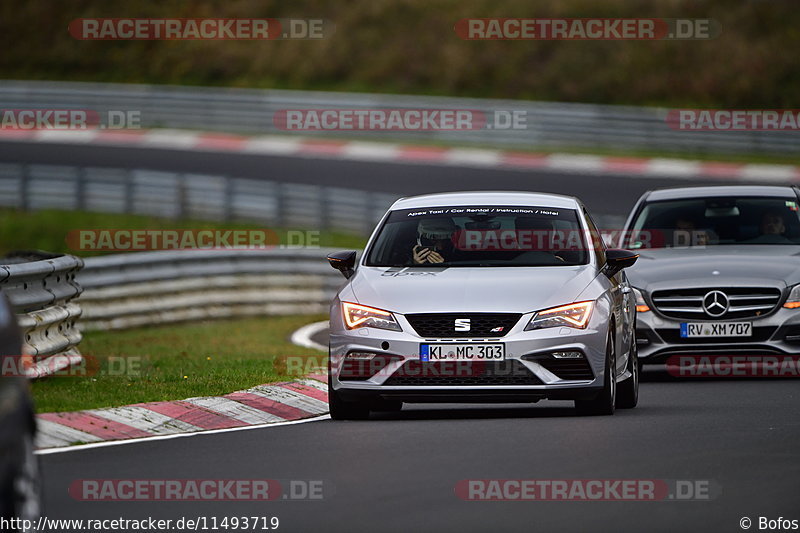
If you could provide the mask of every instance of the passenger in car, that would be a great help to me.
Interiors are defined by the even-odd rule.
[[[782,214],[776,211],[767,211],[762,216],[760,226],[761,235],[751,241],[753,242],[766,244],[773,243],[779,244],[791,242],[786,235],[787,230],[784,218]]]
[[[676,219],[674,224],[675,228],[673,232],[673,246],[704,246],[710,243],[709,232],[702,229],[698,229],[696,224],[693,219],[685,215],[679,215]]]
[[[415,264],[439,264],[445,262],[454,250],[453,238],[458,227],[450,218],[421,219],[417,227],[418,236],[417,241],[412,250],[412,259]]]

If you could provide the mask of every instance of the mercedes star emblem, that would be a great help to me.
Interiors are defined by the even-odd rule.
[[[703,307],[707,315],[717,318],[723,315],[728,311],[729,305],[729,298],[723,291],[715,290],[707,293],[703,299]]]

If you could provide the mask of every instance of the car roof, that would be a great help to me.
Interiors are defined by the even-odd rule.
[[[758,186],[742,185],[740,186],[712,186],[690,187],[660,189],[652,191],[647,195],[646,201],[650,202],[654,201],[708,197],[745,196],[776,197],[795,197],[796,193],[794,188],[790,186]]]
[[[534,206],[570,209],[578,209],[580,204],[576,197],[553,194],[522,191],[469,191],[467,192],[450,192],[430,194],[401,198],[391,206],[391,210],[446,206],[489,205],[506,206]]]

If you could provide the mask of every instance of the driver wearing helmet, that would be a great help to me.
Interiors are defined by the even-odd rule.
[[[434,264],[443,263],[454,250],[453,236],[459,227],[449,218],[436,218],[434,219],[426,219],[420,220],[417,229],[418,236],[417,241],[412,250],[413,262],[416,264]]]

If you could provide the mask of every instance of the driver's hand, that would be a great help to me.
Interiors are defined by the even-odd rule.
[[[423,264],[428,262],[429,257],[432,252],[430,249],[416,245],[413,249],[413,260],[415,264]]]
[[[431,253],[427,256],[428,262],[433,263],[443,263],[444,259],[439,253],[435,251],[431,251]]]

